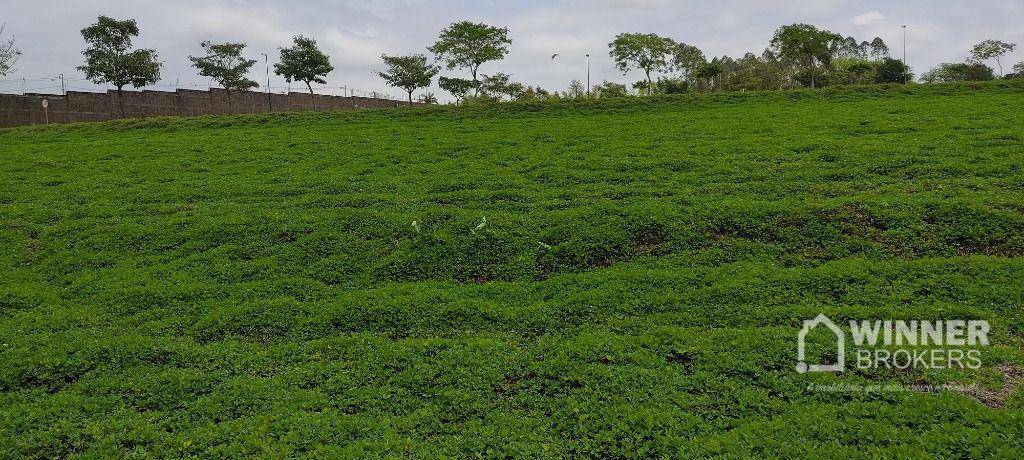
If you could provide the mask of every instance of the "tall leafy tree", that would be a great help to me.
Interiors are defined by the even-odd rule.
[[[315,110],[315,99],[311,84],[315,82],[321,84],[326,84],[325,76],[335,69],[331,64],[328,56],[318,48],[315,40],[301,35],[293,36],[293,46],[285,48],[279,48],[280,56],[280,61],[274,65],[275,73],[282,76],[290,83],[296,81],[304,82],[313,101],[313,109]]]
[[[634,69],[642,70],[645,74],[648,88],[648,94],[652,94],[654,89],[651,77],[652,72],[668,70],[669,60],[675,50],[676,44],[673,40],[653,34],[627,33],[620,33],[609,45],[609,55],[614,61],[617,68],[625,74]]]
[[[771,41],[771,47],[781,57],[792,60],[800,64],[810,75],[810,87],[815,88],[816,76],[820,68],[830,66],[834,54],[840,49],[843,38],[837,34],[806,24],[793,24],[777,29]]]
[[[99,16],[96,22],[80,31],[88,47],[83,51],[86,61],[84,65],[77,67],[93,82],[99,84],[110,84],[116,87],[122,116],[124,116],[124,109],[121,96],[123,87],[129,84],[137,88],[156,83],[160,78],[161,63],[157,61],[157,51],[150,49],[132,49],[132,38],[139,36],[139,29],[134,18],[121,21],[105,16]]]
[[[694,72],[694,78],[703,83],[703,86],[709,90],[715,87],[715,78],[720,76],[723,72],[723,65],[716,59],[700,65]]]
[[[427,63],[427,57],[421,54],[413,54],[404,56],[394,56],[382,55],[382,59],[388,68],[386,71],[377,72],[380,77],[387,81],[389,85],[405,90],[408,95],[409,105],[413,103],[412,94],[416,89],[430,86],[432,78],[440,71],[438,67]]]
[[[682,73],[683,78],[687,80],[691,78],[694,71],[707,61],[703,52],[695,46],[684,43],[675,43],[672,48],[671,65],[672,68]]]
[[[491,26],[483,23],[475,23],[468,21],[461,21],[450,25],[441,31],[436,42],[428,48],[439,60],[444,62],[449,70],[458,68],[468,70],[472,77],[472,89],[475,95],[479,95],[480,85],[478,74],[480,66],[487,62],[501,60],[508,54],[508,47],[512,42],[508,35],[508,29]],[[458,84],[452,88],[457,90],[462,89],[462,85]],[[467,90],[463,95],[468,94]]]
[[[1003,69],[1000,58],[1005,55],[1015,50],[1017,44],[989,39],[983,41],[972,48],[972,56],[973,60],[979,63],[983,63],[988,60],[995,59],[1001,77],[1003,74]]]
[[[22,52],[15,45],[14,39],[12,36],[11,38],[4,40],[0,37],[0,77],[6,76],[9,72],[13,71],[13,67],[16,63]],[[5,24],[0,24],[0,36],[2,38],[5,27]]]
[[[875,37],[870,43],[869,48],[871,57],[877,60],[883,60],[889,57],[890,53],[889,47],[885,44],[884,40],[879,37]]]
[[[258,86],[257,82],[245,77],[255,63],[256,59],[247,59],[242,56],[242,51],[247,45],[243,43],[213,43],[204,40],[201,45],[206,52],[206,56],[190,56],[189,58],[202,76],[210,77],[227,91],[229,113],[231,109],[231,90],[244,91]]]
[[[848,36],[841,42],[838,55],[847,58],[865,58],[867,54],[867,49],[871,46],[867,41],[859,44],[855,38],[851,36]]]

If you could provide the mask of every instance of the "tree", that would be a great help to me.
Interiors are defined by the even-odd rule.
[[[672,68],[682,72],[683,78],[687,80],[691,78],[693,73],[698,67],[706,62],[705,55],[701,50],[694,46],[683,43],[677,43],[673,45],[671,64]]]
[[[512,99],[518,99],[525,90],[525,86],[520,83],[511,81],[511,75],[500,72],[492,75],[483,75],[478,87],[479,91],[479,95],[495,100],[501,100],[505,97]]]
[[[1014,71],[1019,74],[1024,74],[1024,61],[1021,62],[1014,65]]]
[[[313,103],[313,108],[315,112],[315,97],[311,86],[312,82],[326,84],[325,76],[335,69],[330,63],[329,57],[318,49],[315,39],[298,35],[293,38],[293,46],[288,48],[279,48],[280,54],[280,62],[274,65],[275,73],[284,77],[287,82],[300,81],[306,84]]]
[[[694,72],[694,78],[703,82],[706,89],[711,90],[714,86],[714,79],[723,73],[722,65],[717,62],[708,62],[699,66]]]
[[[139,36],[139,29],[134,18],[121,21],[105,16],[99,16],[96,23],[81,30],[82,35],[88,46],[83,52],[86,60],[85,65],[77,67],[95,84],[110,84],[116,87],[122,118],[124,114],[122,95],[123,86],[130,85],[137,88],[156,83],[160,78],[161,63],[157,61],[157,51],[150,49],[132,50],[132,37]]]
[[[534,87],[526,86],[523,91],[516,95],[515,99],[518,101],[526,101],[547,100],[553,97],[551,93],[539,86]],[[557,91],[554,96],[557,97]]]
[[[885,43],[880,37],[875,37],[869,45],[870,53],[871,57],[877,60],[882,60],[890,56],[890,52],[889,48]]]
[[[576,99],[583,98],[586,94],[586,89],[582,83],[578,79],[573,79],[570,83],[566,92],[565,91],[566,98],[571,99]]]
[[[231,112],[231,90],[245,91],[259,86],[256,82],[245,77],[255,63],[255,59],[245,59],[242,55],[242,51],[247,45],[243,43],[212,43],[208,41],[202,41],[201,46],[206,52],[206,56],[189,56],[194,66],[199,70],[199,75],[209,77],[218,83],[227,93],[228,111]]]
[[[0,38],[0,77],[4,77],[8,75],[8,73],[13,71],[13,67],[22,53],[15,45],[13,35],[11,38],[5,41]],[[0,37],[2,37],[5,28],[5,24],[0,24]]]
[[[403,56],[390,56],[382,54],[382,59],[388,68],[387,72],[378,72],[378,75],[393,86],[407,91],[409,104],[413,103],[412,94],[416,89],[430,86],[432,79],[439,71],[438,67],[427,63],[427,57],[421,54],[415,54]]]
[[[625,85],[605,80],[603,83],[594,87],[593,90],[594,94],[599,98],[621,97],[629,95]]]
[[[913,75],[902,61],[890,58],[885,58],[875,66],[875,83],[903,83],[913,80]]]
[[[508,46],[513,42],[508,37],[508,29],[490,26],[486,24],[467,21],[454,23],[442,30],[435,44],[427,48],[439,59],[446,63],[446,67],[450,70],[458,68],[468,70],[472,77],[474,94],[479,95],[479,82],[478,75],[479,67],[484,63],[503,59],[508,53]]]
[[[994,59],[999,69],[999,75],[1003,76],[1003,68],[1001,64],[1000,58],[1005,55],[1015,50],[1016,44],[1012,43],[1008,43],[997,40],[988,39],[983,41],[972,48],[972,58],[977,63],[983,63],[990,59]]]
[[[644,71],[648,85],[648,94],[653,94],[653,82],[651,78],[651,72],[658,71],[663,71],[667,69],[669,56],[673,53],[675,45],[674,41],[668,38],[661,37],[655,34],[621,33],[609,44],[610,50],[609,54],[613,59],[617,68],[625,74],[634,69],[639,69]]]
[[[835,61],[834,68],[830,76],[831,81],[843,84],[866,84],[874,82],[878,76],[876,72],[878,65],[873,62],[858,58],[842,58]]]
[[[941,83],[965,81],[980,81],[991,80],[995,78],[993,69],[981,63],[943,63],[922,75],[922,81],[929,83]]]
[[[465,99],[472,90],[479,89],[479,83],[473,80],[459,78],[440,76],[438,83],[439,87],[448,92],[459,99]]]
[[[860,45],[853,36],[849,36],[842,40],[838,53],[838,56],[855,59],[863,59],[867,57],[867,51],[871,45],[867,42],[862,42]]]
[[[798,62],[810,75],[810,87],[815,88],[816,76],[819,67],[827,67],[831,65],[833,55],[840,48],[843,38],[837,34],[806,24],[794,24],[778,28],[771,41],[771,46],[781,57]]]

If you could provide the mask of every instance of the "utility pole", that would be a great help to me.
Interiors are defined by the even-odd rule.
[[[591,95],[591,91],[590,66],[590,57],[591,57],[590,53],[586,53],[587,65],[587,93],[588,99]]]
[[[59,75],[61,82],[62,95],[66,96],[66,89],[64,77],[62,72]]]
[[[263,63],[266,67],[266,102],[267,112],[273,112],[273,100],[270,96],[270,56],[267,56],[265,52],[261,52],[260,54],[263,54]]]
[[[904,84],[908,84],[907,78],[907,74],[909,70],[906,59],[906,40],[907,26],[903,24],[901,27],[903,31],[903,63],[905,68],[904,77]]]

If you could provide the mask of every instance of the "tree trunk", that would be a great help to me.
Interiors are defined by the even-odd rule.
[[[474,96],[477,97],[479,96],[479,90],[480,84],[477,78],[478,66],[472,68],[471,71],[474,83]]]
[[[231,100],[231,94],[230,89],[224,88],[226,89],[227,103],[227,108],[228,114],[233,114]]]
[[[307,87],[311,96],[312,107],[312,111],[316,112],[315,97],[315,96],[311,87],[311,83],[308,81],[306,81],[307,85]]]
[[[124,109],[122,89],[123,89],[123,85],[117,87],[117,91],[119,107],[120,115],[121,118],[125,118],[125,113]]]
[[[413,91],[411,90],[409,91],[408,92],[408,100],[409,106],[411,106],[413,105],[412,94]]]
[[[650,76],[650,72],[649,70],[645,70],[646,80],[647,78],[648,84],[648,96],[654,95],[653,94],[653,84]]]

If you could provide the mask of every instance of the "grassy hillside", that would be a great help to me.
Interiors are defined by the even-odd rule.
[[[444,456],[579,457],[860,455],[957,457],[1024,454],[1024,391],[1013,382],[1024,365],[1024,84],[996,84],[744,94],[455,109],[435,108],[369,112],[147,120],[0,130],[0,457],[123,456]],[[988,319],[995,334],[980,371],[852,371],[837,375],[795,373],[797,330],[819,312],[835,318]],[[976,392],[819,392],[807,385],[835,383],[978,384]]]

